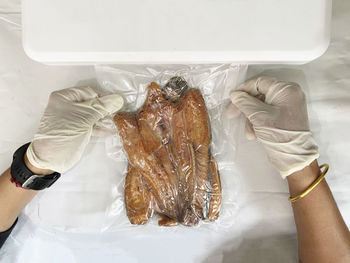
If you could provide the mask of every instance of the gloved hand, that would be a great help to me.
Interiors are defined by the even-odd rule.
[[[245,82],[236,89],[230,95],[233,105],[230,106],[230,116],[239,116],[241,111],[247,117],[246,128],[246,137],[251,140],[256,139],[263,145],[271,162],[278,170],[283,178],[295,172],[304,168],[319,157],[318,147],[309,128],[308,116],[305,96],[299,85],[295,83],[285,82],[281,82],[273,78],[262,77]]]
[[[117,112],[123,105],[123,100],[121,96],[115,94],[101,97],[90,87],[76,87],[53,92],[50,96],[49,102],[40,123],[39,129],[27,151],[27,156],[30,163],[37,168],[49,170],[64,173],[80,160],[84,150],[90,139],[94,124],[100,119],[110,114]]]

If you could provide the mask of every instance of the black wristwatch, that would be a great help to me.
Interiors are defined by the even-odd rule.
[[[30,170],[28,168],[25,164],[24,160],[24,156],[30,144],[29,142],[21,147],[14,153],[13,157],[13,161],[11,167],[11,175],[14,182],[23,188],[27,189],[38,190],[42,190],[49,187],[58,180],[61,174],[56,172],[52,174],[43,176],[41,175],[36,175]]]

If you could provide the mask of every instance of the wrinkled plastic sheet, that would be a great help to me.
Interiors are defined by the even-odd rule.
[[[128,162],[111,115],[97,124],[108,136],[92,138],[81,161],[66,174],[63,180],[46,191],[39,193],[35,200],[26,207],[26,215],[37,225],[55,231],[62,231],[76,233],[117,232],[133,229],[136,233],[141,234],[146,228],[153,232],[166,231],[153,223],[137,228],[129,223],[126,212],[124,200],[124,185]],[[188,80],[189,84],[200,89],[205,100],[211,122],[212,141],[211,150],[218,163],[223,193],[222,198],[222,205],[219,218],[215,223],[205,223],[203,227],[208,230],[227,230],[230,226],[234,225],[238,210],[239,198],[241,194],[240,176],[237,172],[234,162],[236,155],[236,145],[240,132],[240,120],[229,120],[224,113],[229,102],[229,92],[245,78],[247,66],[220,65],[220,66],[122,66],[118,67],[102,66],[96,67],[96,78],[100,84],[95,87],[101,94],[118,93],[124,96],[126,101],[124,110],[138,110],[143,104],[147,94],[147,87],[152,81],[156,81],[163,85],[174,75],[181,75]],[[56,211],[51,208],[54,202]]]
[[[81,224],[83,215],[85,225],[101,228],[105,225],[104,221],[107,204],[113,202],[114,197],[104,191],[119,180],[114,176],[125,171],[115,165],[115,161],[106,155],[105,140],[93,139],[89,145],[82,161],[71,171],[49,190],[37,196],[33,203],[39,202],[42,208],[38,211],[29,207],[0,253],[0,261],[5,263],[30,262],[75,262],[164,262],[165,257],[168,262],[297,262],[295,229],[291,209],[287,201],[288,195],[286,184],[268,163],[262,148],[256,143],[246,141],[242,130],[237,148],[236,167],[243,181],[241,185],[243,194],[238,197],[240,209],[232,228],[225,232],[187,229],[180,232],[155,232],[149,229],[144,229],[141,234],[136,235],[134,231],[128,230],[117,234],[107,232],[73,233],[64,229]],[[348,31],[350,6],[350,1],[334,0],[332,43],[324,56],[307,65],[289,67],[285,66],[263,67],[251,66],[248,71],[248,77],[261,73],[301,83],[308,99],[311,127],[320,146],[321,154],[320,163],[327,162],[332,166],[327,178],[346,223],[350,225],[350,195],[348,187],[350,180],[348,164],[350,143],[348,137],[350,133],[350,81],[349,76],[350,54],[350,36]],[[82,79],[96,79],[95,69],[91,67],[48,67],[29,60],[25,55],[21,46],[20,15],[20,1],[5,1],[0,1],[0,120],[1,126],[0,149],[0,160],[1,170],[5,170],[10,164],[13,151],[22,144],[30,140],[36,129],[50,92],[65,87],[75,86]],[[45,224],[38,224],[31,218],[52,216]],[[103,156],[104,164],[98,167],[93,164]],[[59,224],[54,229],[49,225],[56,220]],[[82,84],[94,84],[94,81],[86,81]],[[3,18],[12,22],[8,23]]]
[[[197,225],[209,228],[226,228],[234,224],[238,205],[237,197],[240,191],[240,180],[233,163],[236,155],[236,144],[240,130],[240,123],[236,120],[230,120],[225,113],[229,103],[229,94],[232,89],[245,78],[247,67],[234,65],[207,65],[145,66],[96,66],[97,79],[103,92],[120,93],[125,99],[125,104],[122,112],[128,112],[127,116],[120,114],[120,125],[125,124],[130,129],[124,129],[124,140],[117,132],[106,140],[106,148],[108,156],[124,169],[123,173],[117,175],[119,182],[114,201],[106,215],[112,226],[106,225],[104,229],[111,228],[116,229],[132,227],[126,217],[124,201],[124,188],[126,189],[129,202],[128,212],[140,215],[134,217],[134,221],[140,221],[144,222],[148,210],[149,221],[154,224],[155,218],[149,215],[158,210],[162,214],[166,213],[186,225]],[[161,170],[162,179],[158,179],[152,185],[148,184],[153,200],[148,195],[146,190],[134,195],[130,192],[132,178],[137,177],[132,171],[144,171],[144,161],[152,159],[163,164],[158,168],[167,167]],[[188,138],[179,138],[179,132],[186,137],[182,131],[186,122],[181,118],[183,111],[176,113],[186,95],[189,99],[187,104],[197,116],[191,116],[201,123],[206,123],[205,119],[208,113],[208,126],[202,129],[208,129],[208,135],[197,138],[193,144],[188,144]],[[200,220],[200,210],[190,206],[196,212],[187,212],[183,216],[188,218],[181,221],[179,217],[183,214],[184,196],[190,197],[195,196],[194,204],[202,206],[203,216],[216,205],[209,200],[221,200],[221,208],[216,222],[207,222],[210,220]],[[169,83],[174,76],[180,78],[186,83],[188,89],[177,102],[171,102],[170,98],[166,100],[163,94],[156,94]],[[212,191],[211,186],[210,171],[204,171],[211,166],[208,158],[207,163],[208,167],[203,163],[208,155],[213,156],[213,166],[216,162],[221,180],[222,195],[216,196],[217,191]],[[129,115],[135,114],[136,135],[138,130],[142,131],[142,150],[146,153],[140,154],[140,149],[129,149],[128,154],[136,157],[134,161],[128,161],[123,143],[136,145],[137,143],[128,138],[136,139],[131,135],[134,118]],[[175,160],[179,153],[188,151],[188,156],[192,155],[188,148],[191,145],[197,145],[193,149],[193,161],[187,164],[187,159],[179,162]],[[159,125],[168,126],[161,144],[154,149],[155,140],[159,137]],[[148,87],[153,82],[159,84],[159,90],[153,84],[152,91],[152,99],[157,101],[144,106],[146,98],[150,96]],[[139,176],[137,189],[146,189],[142,179],[149,182],[147,172]],[[144,209],[134,211],[132,204],[144,202]],[[169,190],[165,192],[162,188],[163,178],[170,178],[165,185]],[[159,197],[157,203],[157,209],[154,208],[155,196]],[[179,188],[177,180],[181,180],[183,187]],[[130,174],[126,185],[125,178],[127,172]],[[158,115],[153,109],[157,103]],[[151,165],[153,170],[159,166]],[[203,96],[205,105],[201,105]],[[150,139],[156,133],[156,138]],[[154,153],[146,155],[150,151]],[[210,138],[208,142],[205,138]]]

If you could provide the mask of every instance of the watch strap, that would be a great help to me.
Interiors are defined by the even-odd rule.
[[[11,167],[11,174],[13,178],[22,188],[36,190],[42,190],[49,187],[59,179],[60,174],[56,172],[52,174],[43,176],[44,175],[35,175],[25,164],[24,160],[24,156],[30,144],[29,142],[18,149],[15,153],[13,157],[13,161]]]

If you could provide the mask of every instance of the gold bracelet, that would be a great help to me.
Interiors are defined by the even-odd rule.
[[[328,171],[329,167],[329,165],[328,164],[324,164],[320,166],[320,169],[325,168],[324,170],[318,178],[302,193],[299,195],[292,198],[293,197],[289,197],[288,200],[293,203],[309,194],[324,178]]]

